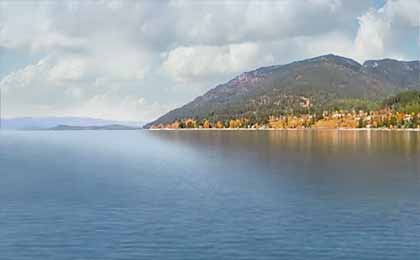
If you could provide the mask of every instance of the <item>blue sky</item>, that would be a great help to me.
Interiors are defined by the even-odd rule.
[[[0,1],[0,87],[3,92],[3,112],[6,117],[29,116],[84,116],[109,119],[148,121],[192,99],[218,84],[226,81],[245,71],[268,65],[288,63],[292,61],[330,53],[346,56],[361,62],[368,59],[393,58],[405,60],[419,60],[419,27],[420,0],[351,0],[306,0],[256,1],[234,0],[176,1],[128,1]]]
[[[384,6],[384,5],[386,1],[384,0],[369,0],[372,2],[372,6],[377,9],[378,9]]]

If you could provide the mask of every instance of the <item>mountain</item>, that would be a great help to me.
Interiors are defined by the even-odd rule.
[[[407,62],[390,59],[376,60],[369,60],[363,63],[363,68],[365,73],[369,74],[379,79],[379,80],[388,82],[394,85],[406,90],[420,87],[419,86],[420,78],[419,70],[420,72],[420,65],[419,61],[411,61]]]
[[[129,122],[109,120],[91,118],[79,117],[20,117],[16,118],[10,118],[2,119],[2,129],[25,130],[31,129],[36,130],[48,129],[56,127],[60,125],[65,125],[77,127],[90,127],[95,126],[118,125],[122,125],[130,127],[141,127],[142,124],[138,122]]]
[[[140,128],[138,127],[132,127],[123,125],[113,124],[113,125],[93,126],[79,126],[63,125],[59,125],[45,130],[65,131],[66,131],[73,130],[71,131],[78,130],[135,130]]]
[[[337,102],[352,103],[376,102],[401,91],[420,88],[420,76],[419,61],[406,62],[388,59],[367,61],[361,64],[351,59],[330,54],[287,64],[260,68],[240,75],[226,83],[217,86],[203,95],[198,97],[191,102],[166,114],[145,126],[146,129],[153,125],[170,123],[178,119],[195,118],[200,120],[205,118],[213,121],[244,117],[252,117],[259,118],[289,113],[317,112],[334,107]]]

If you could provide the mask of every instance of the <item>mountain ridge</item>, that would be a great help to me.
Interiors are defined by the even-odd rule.
[[[62,125],[58,125],[54,127],[46,129],[41,129],[43,130],[56,131],[79,131],[84,130],[82,131],[89,130],[93,131],[106,130],[135,130],[140,129],[142,128],[128,126],[117,124],[114,124],[110,125],[106,125],[86,126],[82,126]]]
[[[39,130],[52,128],[61,125],[69,125],[79,127],[83,127],[100,126],[117,124],[121,125],[125,125],[129,127],[141,127],[142,123],[138,122],[125,121],[111,120],[102,119],[87,117],[60,117],[52,116],[50,117],[24,117],[2,118],[1,122],[1,126],[3,129],[18,130],[26,130],[30,129],[35,130]]]
[[[225,83],[216,86],[190,102],[165,114],[156,120],[145,125],[145,129],[157,124],[166,124],[179,119],[192,118],[202,119],[207,118],[215,120],[225,120],[235,117],[259,115],[264,116],[268,113],[273,114],[283,114],[291,112],[298,112],[302,109],[297,105],[302,97],[312,100],[314,110],[321,110],[326,108],[336,100],[351,98],[376,101],[401,91],[420,88],[420,70],[419,61],[402,61],[386,58],[378,60],[366,60],[362,64],[352,59],[332,54],[328,54],[281,65],[277,65],[262,67],[242,73]]]

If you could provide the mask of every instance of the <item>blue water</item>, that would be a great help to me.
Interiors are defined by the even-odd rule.
[[[0,132],[0,259],[199,259],[420,259],[420,133],[394,132],[276,131],[87,131]]]

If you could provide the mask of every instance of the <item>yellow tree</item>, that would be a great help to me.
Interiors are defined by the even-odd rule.
[[[242,125],[242,123],[240,119],[233,119],[229,121],[229,128],[240,128]]]
[[[180,127],[180,123],[178,120],[176,121],[169,125],[171,126],[168,128],[177,129]]]
[[[209,121],[207,120],[205,120],[203,124],[203,128],[211,128],[210,125]]]
[[[187,119],[185,122],[186,128],[196,128],[197,126],[196,121],[192,119]]]
[[[216,128],[220,128],[218,129],[223,128],[224,128],[224,126],[222,122],[221,121],[217,121],[216,126]]]

